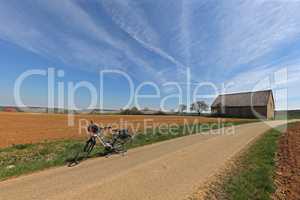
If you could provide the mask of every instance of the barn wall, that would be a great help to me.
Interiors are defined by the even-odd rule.
[[[220,107],[216,108],[212,108],[212,112],[219,115],[235,117],[244,118],[255,118],[260,117],[267,118],[267,107],[265,106],[258,107],[254,107],[253,110],[252,110],[250,106],[248,107],[225,107],[224,111],[223,113]],[[257,116],[253,113],[257,113],[262,116]],[[254,109],[255,112],[253,112]]]
[[[226,107],[225,110],[226,115],[239,117],[246,118],[252,118],[253,116],[252,111],[251,113],[251,108],[249,107]]]
[[[274,119],[275,117],[275,107],[274,102],[272,94],[269,99],[268,103],[267,107],[268,105],[267,112],[267,118],[270,119]]]
[[[255,118],[262,118],[260,117],[267,119],[268,114],[267,113],[268,109],[267,106],[264,106],[260,107],[254,107],[254,111],[258,113],[260,116],[256,116]]]

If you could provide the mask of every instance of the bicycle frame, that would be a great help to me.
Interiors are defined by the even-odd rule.
[[[115,147],[115,144],[118,143],[119,145],[119,142],[117,142],[120,139],[115,138],[115,133],[120,134],[120,130],[116,129],[111,131],[114,132],[112,135],[112,139],[107,141],[104,136],[103,134],[103,130],[105,130],[105,128],[100,128],[100,129],[97,133],[93,133],[91,136],[95,143],[94,144],[95,146],[98,140],[102,146],[106,149],[107,148],[114,151],[114,150],[119,151],[118,148],[120,147]],[[125,143],[121,144],[123,146],[124,144]],[[115,149],[116,148],[118,149]]]
[[[101,131],[97,134],[93,134],[92,137],[96,138],[104,147],[108,147],[112,148],[112,145],[110,143],[106,142],[105,141],[103,136],[102,135]]]

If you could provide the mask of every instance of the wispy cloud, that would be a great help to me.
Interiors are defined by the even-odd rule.
[[[296,59],[291,61],[290,60],[286,60],[279,63],[274,64],[269,64],[249,69],[246,71],[237,74],[231,79],[225,82],[232,85],[231,90],[236,92],[243,90],[251,90],[256,88],[254,87],[259,87],[264,80],[268,79],[269,83],[266,87],[268,88],[258,88],[260,89],[275,88],[279,84],[284,83],[286,87],[292,87],[295,82],[300,82],[300,60]]]
[[[300,60],[291,60],[293,61],[287,60],[283,61],[275,65],[266,65],[262,67],[251,69],[242,73],[238,74],[230,80],[226,82],[226,92],[228,93],[232,92],[249,91],[254,91],[259,90],[270,89],[274,90],[275,100],[277,104],[277,109],[287,109],[282,106],[289,106],[289,109],[294,109],[299,108],[299,101],[295,101],[295,99],[300,99],[300,95],[297,91],[300,83]],[[291,98],[293,101],[292,105],[287,103],[282,101],[287,101]],[[283,94],[288,96],[282,97]],[[282,90],[284,92],[282,95]]]
[[[161,84],[169,80],[183,82],[186,78],[186,68],[191,67],[193,83],[200,81],[211,81],[215,83],[234,81],[240,84],[231,90],[246,90],[252,87],[260,80],[279,69],[279,65],[285,65],[289,68],[291,80],[298,81],[297,77],[299,73],[298,63],[300,38],[300,1],[246,0],[227,0],[222,2],[207,0],[202,1],[194,0],[175,0],[154,1],[142,0],[138,1],[130,0],[99,0],[95,2],[70,0],[36,1],[24,1],[12,0],[0,4],[0,39],[13,43],[25,49],[52,60],[57,59],[70,66],[87,70],[96,70],[104,68],[121,68],[138,80],[152,80]]]
[[[280,48],[279,45],[283,45],[292,41],[300,34],[300,29],[298,28],[300,24],[300,15],[298,11],[300,7],[300,3],[285,1],[264,1],[258,0],[252,1],[240,1],[227,1],[223,3],[222,19],[219,20],[219,24],[222,38],[218,51],[219,51],[218,56],[221,59],[219,63],[230,68],[251,62],[273,52],[275,48]]]
[[[169,61],[175,65],[174,67],[178,67],[177,70],[181,71],[187,67],[175,58],[160,48],[159,35],[151,27],[142,9],[139,8],[134,1],[126,1],[128,0],[120,1],[113,1],[102,1],[103,5],[110,14],[114,22],[124,31],[131,37],[145,48],[150,51]],[[133,9],[136,12],[132,12]]]
[[[125,60],[129,60],[140,67],[146,69],[150,74],[151,67],[147,60],[144,60],[135,53],[130,44],[123,39],[119,38],[108,32],[107,28],[101,25],[102,21],[98,19],[94,19],[82,8],[78,5],[76,1],[71,1],[67,0],[62,2],[55,0],[53,1],[40,1],[33,5],[32,2],[25,2],[19,5],[18,1],[13,1],[0,5],[0,38],[7,41],[12,42],[21,47],[35,53],[51,59],[58,59],[74,67],[78,67],[85,70],[97,70],[97,68],[109,67],[113,67],[125,69],[127,68]],[[34,11],[31,7],[35,7]],[[24,10],[28,7],[28,10]]]
[[[100,47],[96,47],[89,41],[80,39],[79,34],[83,33],[90,37],[90,36],[95,37],[100,44],[108,44],[113,47],[115,41],[106,32],[97,27],[83,10],[70,1],[62,1],[64,2],[53,0],[55,1],[39,1],[39,3],[34,5],[36,10],[29,9],[32,5],[28,2],[24,3],[26,5],[19,4],[19,1],[12,1],[4,3],[0,5],[0,38],[15,43],[23,48],[45,57],[58,58],[64,61],[68,60],[75,63],[78,61],[83,61],[82,56],[89,56],[96,57],[99,53]],[[83,49],[90,54],[78,54],[78,52],[84,53]],[[48,14],[43,14],[37,11],[44,11]],[[114,54],[119,53],[115,51]]]

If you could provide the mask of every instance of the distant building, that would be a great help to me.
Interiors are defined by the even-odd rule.
[[[14,107],[4,107],[3,110],[5,112],[17,112],[17,109]]]
[[[219,95],[215,100],[211,106],[211,112],[214,114],[224,116],[228,116],[244,118],[258,118],[273,119],[275,111],[275,105],[272,90],[266,90],[264,91],[249,92],[241,93],[229,94]]]

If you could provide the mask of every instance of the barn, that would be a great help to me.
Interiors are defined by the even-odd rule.
[[[274,99],[272,90],[264,90],[266,91],[261,91],[249,92],[229,94],[220,95],[216,98],[211,106],[211,112],[216,115],[221,116],[229,116],[243,118],[255,118],[274,119],[275,107]]]

